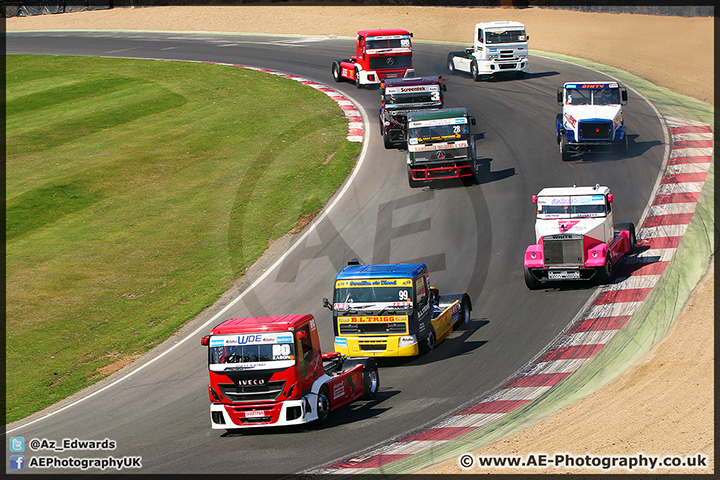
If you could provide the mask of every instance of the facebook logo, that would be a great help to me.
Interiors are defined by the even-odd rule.
[[[24,437],[11,437],[9,443],[9,450],[12,452],[24,452],[25,446],[25,444]]]
[[[10,469],[13,470],[24,470],[25,463],[24,456],[25,455],[10,455]]]

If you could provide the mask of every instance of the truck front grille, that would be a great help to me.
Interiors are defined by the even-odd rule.
[[[579,121],[579,136],[580,140],[588,139],[589,140],[612,140],[612,122],[608,121],[601,121],[594,120],[590,121]]]
[[[240,386],[233,384],[218,384],[223,396],[233,402],[245,402],[268,401],[274,401],[279,397],[283,390],[286,381],[277,381],[269,382],[264,385],[254,385]]]
[[[551,235],[543,237],[543,250],[544,266],[548,267],[555,266],[584,266],[583,236],[579,235],[568,235],[562,234],[560,235]]]
[[[414,162],[441,162],[464,161],[468,159],[468,151],[466,146],[461,148],[449,148],[441,150],[435,150],[414,152],[413,156]]]
[[[407,329],[406,323],[401,322],[384,322],[380,323],[341,323],[339,326],[339,333],[343,335],[382,334],[384,333],[389,334],[405,334]]]
[[[366,342],[360,342],[359,345],[360,349],[364,351],[383,351],[387,350],[387,343],[383,342],[376,342],[372,343]]]

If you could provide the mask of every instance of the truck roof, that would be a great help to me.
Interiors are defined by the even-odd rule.
[[[407,86],[435,84],[441,83],[442,76],[421,76],[423,77],[399,78],[387,78],[382,80],[386,86],[399,86],[397,85]]]
[[[514,21],[494,21],[492,22],[487,22],[477,23],[475,27],[476,29],[481,28],[505,27],[512,28],[514,27],[525,28],[525,26],[523,23]]]
[[[280,331],[287,331],[298,326],[313,315],[308,314],[300,314],[296,315],[269,316],[259,317],[234,318],[227,320],[213,328],[210,335],[242,333]]]
[[[365,265],[349,265],[345,267],[337,274],[336,279],[365,278],[400,278],[415,277],[428,268],[424,263],[409,263],[407,264],[387,264]]]
[[[457,117],[462,116],[467,116],[467,109],[464,107],[457,107],[453,108],[439,109],[420,111],[410,111],[407,116],[408,121],[428,120]]]
[[[597,185],[595,186],[589,186],[579,187],[575,186],[569,187],[547,187],[542,189],[537,196],[571,196],[594,195],[604,195],[610,192],[609,187]]]
[[[358,36],[373,37],[377,36],[398,35],[412,35],[409,31],[401,29],[378,29],[374,30],[366,30],[358,31]]]

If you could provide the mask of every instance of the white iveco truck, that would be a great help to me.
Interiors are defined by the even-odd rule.
[[[470,73],[475,81],[500,73],[513,73],[520,78],[529,71],[528,50],[528,38],[524,24],[519,22],[503,21],[480,23],[475,25],[474,45],[462,51],[450,52],[447,61],[449,70],[453,74],[457,71]]]

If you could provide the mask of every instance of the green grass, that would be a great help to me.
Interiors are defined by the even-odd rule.
[[[7,55],[6,60],[6,299],[6,346],[7,422],[21,419],[105,377],[111,363],[134,358],[158,344],[211,304],[259,257],[271,241],[289,232],[301,217],[320,210],[351,170],[361,145],[346,141],[347,120],[334,101],[322,93],[291,80],[237,67],[206,64],[116,59]]]

